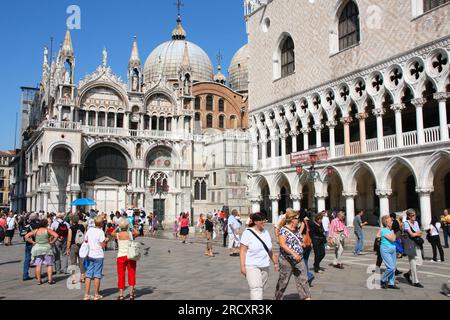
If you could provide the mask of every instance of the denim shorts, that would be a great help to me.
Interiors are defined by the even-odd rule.
[[[97,259],[93,259],[88,257],[87,260],[88,262],[88,266],[86,272],[86,278],[93,279],[102,279],[103,275],[102,275],[104,260],[103,258]]]

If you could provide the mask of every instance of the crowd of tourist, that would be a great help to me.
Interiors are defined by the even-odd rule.
[[[35,279],[30,274],[30,268],[35,268],[35,278],[38,286],[43,284],[42,268],[46,268],[46,282],[50,285],[55,285],[54,274],[65,274],[70,276],[72,284],[80,283],[85,284],[85,300],[102,300],[100,290],[105,256],[104,251],[111,247],[116,250],[118,300],[125,300],[125,279],[128,272],[129,299],[134,300],[135,294],[137,263],[140,257],[139,245],[133,239],[144,235],[144,225],[148,223],[149,236],[156,236],[162,224],[156,214],[146,215],[143,210],[131,209],[123,212],[118,211],[109,215],[92,210],[86,213],[25,213],[18,215],[11,212],[7,214],[0,213],[0,240],[7,246],[11,246],[16,230],[25,241],[25,251],[23,269],[23,281]],[[240,271],[247,279],[251,300],[263,300],[264,290],[269,278],[271,262],[279,276],[274,296],[278,300],[282,298],[293,274],[300,299],[311,300],[311,288],[315,277],[327,270],[321,266],[327,249],[332,249],[334,254],[332,267],[344,270],[343,257],[344,248],[350,239],[350,233],[345,222],[346,218],[343,211],[331,212],[295,211],[289,208],[284,215],[281,211],[278,222],[274,224],[274,241],[279,245],[279,253],[274,252],[270,230],[266,228],[267,217],[262,213],[252,214],[243,222],[238,211],[216,211],[200,216],[196,228],[206,240],[205,256],[214,258],[213,242],[223,234],[223,246],[227,248],[229,256],[240,256]],[[401,215],[393,214],[382,217],[382,225],[375,239],[374,248],[377,257],[376,266],[379,273],[382,263],[386,267],[380,283],[382,289],[399,289],[397,276],[403,274],[398,269],[398,259],[407,258],[410,268],[403,276],[411,286],[423,288],[418,276],[418,269],[424,258],[424,233],[433,250],[433,262],[444,262],[444,253],[440,237],[441,228],[444,235],[444,247],[448,249],[448,237],[450,229],[450,216],[447,209],[440,218],[434,217],[429,225],[419,227],[415,210],[409,209]],[[186,245],[192,218],[189,212],[182,212],[174,222],[172,236]],[[354,255],[364,255],[364,211],[360,210],[356,215],[353,224],[355,239]],[[310,272],[309,257],[314,253],[313,272]],[[92,283],[94,287],[94,294],[90,295]],[[80,271],[73,274],[74,267]]]

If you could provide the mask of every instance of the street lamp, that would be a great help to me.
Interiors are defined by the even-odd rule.
[[[308,170],[304,168],[303,164],[300,164],[302,163],[296,165],[296,172],[300,179],[304,177],[313,183],[319,181],[323,183],[328,181],[330,177],[334,174],[334,168],[330,166],[326,168],[327,172],[327,173],[324,179],[321,178],[319,172],[318,173],[315,166],[318,161],[318,156],[315,154],[310,154],[309,157],[309,161],[307,162],[311,163],[311,166]]]
[[[161,180],[157,180],[156,183],[156,188],[153,184],[150,188],[150,193],[154,196],[159,196],[159,201],[157,210],[157,214],[158,218],[163,216],[162,209],[162,197],[163,195],[167,195],[169,191],[169,187],[166,180],[162,183],[161,184]],[[163,220],[162,218],[161,221]]]

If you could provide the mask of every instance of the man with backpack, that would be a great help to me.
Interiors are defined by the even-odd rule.
[[[71,219],[71,225],[69,230],[68,235],[66,250],[66,255],[70,257],[70,262],[71,266],[75,266],[79,267],[81,275],[80,282],[85,284],[85,269],[84,265],[85,259],[79,257],[79,252],[80,248],[84,241],[86,229],[83,225],[79,223],[80,219],[78,215],[74,215]],[[77,280],[77,275],[73,274],[72,284],[76,284]]]
[[[55,243],[54,249],[55,261],[55,271],[58,273],[63,274],[63,273],[67,274],[68,260],[69,256],[67,254],[67,242],[69,234],[70,226],[67,222],[64,221],[65,215],[64,213],[58,213],[55,220],[52,224],[50,228],[58,234],[58,239]]]

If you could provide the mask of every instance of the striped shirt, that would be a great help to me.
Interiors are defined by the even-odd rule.
[[[343,231],[343,232],[346,237],[346,238],[350,238],[348,230],[344,222],[343,222],[338,218],[334,218],[336,219],[333,219],[330,225],[329,236],[329,238],[333,238],[335,233]]]

